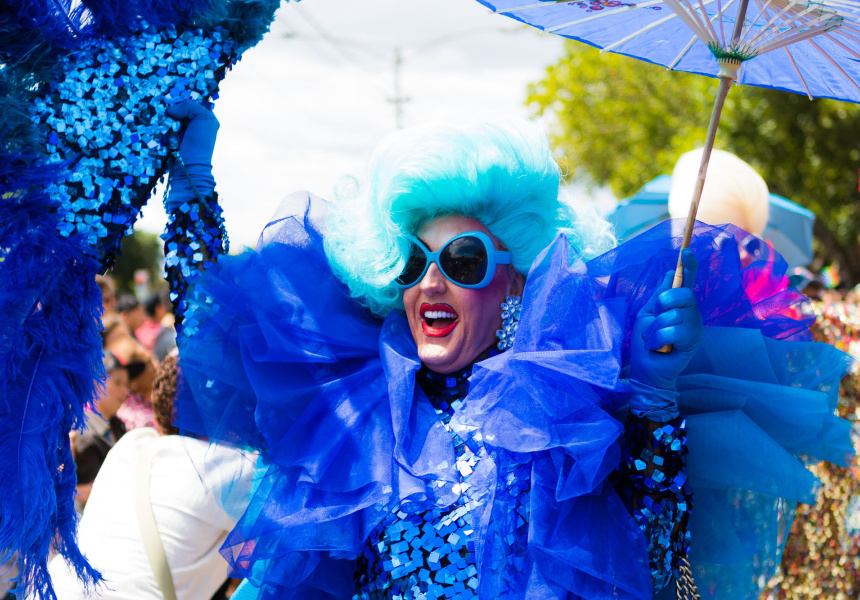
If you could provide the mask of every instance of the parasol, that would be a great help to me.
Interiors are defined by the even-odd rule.
[[[492,10],[546,31],[589,44],[603,50],[629,56],[677,70],[720,78],[687,222],[682,249],[688,246],[724,101],[733,82],[806,94],[809,98],[820,97],[860,103],[860,0],[647,0],[637,3],[614,0],[539,0],[477,0]],[[683,273],[679,257],[673,286],[681,286]]]

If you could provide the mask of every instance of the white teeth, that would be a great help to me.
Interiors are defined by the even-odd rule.
[[[447,318],[452,319],[456,317],[456,315],[445,311],[426,311],[423,316],[428,319],[438,319]]]

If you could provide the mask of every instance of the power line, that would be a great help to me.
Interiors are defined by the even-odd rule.
[[[357,48],[370,54],[378,60],[383,58],[377,50],[381,47],[387,47],[387,44],[368,42],[334,36],[304,10],[297,9],[298,14],[303,18],[320,37],[330,44],[339,47],[346,47]],[[353,59],[349,55],[348,58]]]
[[[363,64],[345,49],[341,43],[324,29],[311,17],[304,11],[296,7],[295,12],[306,22],[313,28],[317,35],[316,40],[321,40],[327,44],[330,49],[332,49],[340,55],[341,59],[354,66],[359,68],[365,76],[362,80],[385,98],[387,91],[376,83],[374,80],[375,75],[369,71]],[[290,33],[284,36],[286,39],[298,38],[313,47],[311,40],[314,40],[313,36],[302,35],[297,33]],[[326,60],[330,65],[335,66],[330,60]],[[322,55],[318,50],[314,50],[319,54]]]
[[[319,24],[302,11],[301,15],[322,39],[333,45],[348,48],[356,48],[364,51],[380,60],[384,58],[377,50],[383,49],[387,50],[393,46],[412,52],[422,51],[427,48],[435,47],[442,43],[476,35],[494,33],[516,33],[520,31],[531,31],[531,29],[514,27],[488,27],[472,28],[432,38],[426,38],[418,42],[408,44],[400,43],[394,44],[386,42],[370,42],[356,39],[344,38],[337,38],[321,28]],[[291,38],[310,37],[296,32],[289,32],[283,36]]]
[[[404,62],[404,47],[411,57],[443,44],[464,38],[489,33],[511,33],[519,30],[515,28],[483,27],[466,29],[404,45],[400,44],[392,46],[382,42],[370,42],[334,36],[322,26],[304,10],[295,5],[294,11],[311,27],[318,37],[345,60],[360,69],[367,77],[367,83],[384,96],[386,101],[394,106],[395,114],[395,124],[398,130],[403,127],[404,107],[412,99],[402,93],[402,70]],[[368,71],[367,67],[349,50],[351,48],[362,50],[378,61],[381,57],[376,49],[391,48],[393,52],[393,76],[394,96],[388,96],[386,92],[373,82],[374,74]],[[284,35],[285,39],[300,38],[308,44],[312,36],[292,32]]]
[[[332,35],[326,30],[314,19],[302,9],[295,11],[305,20],[318,35],[333,48],[346,60],[366,71],[365,66],[351,53],[347,50],[347,46],[361,47],[366,49],[370,46],[350,41],[348,44]]]
[[[517,29],[493,27],[481,27],[479,28],[473,28],[456,32],[433,38],[424,40],[411,46],[412,53],[415,54],[430,48],[434,48],[441,44],[452,41],[481,34],[496,33],[511,33]]]

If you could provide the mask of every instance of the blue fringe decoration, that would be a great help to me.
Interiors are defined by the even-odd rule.
[[[73,10],[71,0],[8,0],[0,3],[0,168],[0,564],[16,563],[18,571],[16,594],[55,600],[46,563],[52,547],[70,562],[85,588],[94,588],[102,579],[77,549],[75,538],[77,520],[74,508],[75,473],[68,432],[83,427],[83,407],[92,403],[104,380],[100,332],[101,296],[94,276],[112,262],[112,256],[166,166],[161,158],[139,154],[157,174],[131,189],[130,225],[109,229],[104,240],[68,232],[68,207],[61,207],[51,189],[66,183],[84,155],[49,139],[54,131],[40,120],[38,106],[52,106],[57,87],[68,74],[68,65],[110,42],[142,31],[191,29],[218,32],[236,48],[223,65],[219,76],[268,30],[279,0],[82,0]],[[118,198],[119,186],[103,203],[89,195],[87,210],[99,214]],[[100,177],[121,179],[123,173],[95,174]],[[163,137],[141,141],[162,144]]]

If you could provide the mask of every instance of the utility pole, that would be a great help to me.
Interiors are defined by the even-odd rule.
[[[400,47],[394,47],[394,96],[387,99],[388,102],[393,104],[395,108],[395,120],[397,129],[403,129],[403,104],[410,101],[410,98],[402,95],[400,81],[401,69],[403,61]]]

